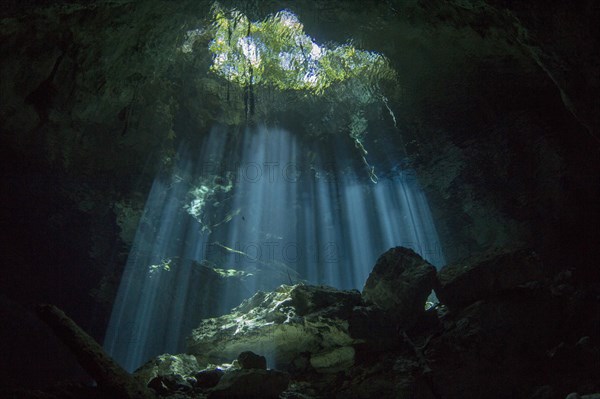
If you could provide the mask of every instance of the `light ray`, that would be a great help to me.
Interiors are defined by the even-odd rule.
[[[376,185],[364,177],[365,170],[354,170],[352,160],[341,149],[325,148],[311,152],[291,133],[281,129],[259,127],[238,132],[215,127],[196,154],[191,148],[182,147],[179,156],[180,162],[171,179],[157,178],[150,192],[121,283],[106,336],[105,346],[109,353],[128,370],[132,371],[154,356],[165,352],[176,353],[184,351],[184,339],[202,318],[225,313],[259,289],[271,289],[282,283],[297,283],[300,279],[315,284],[325,284],[344,289],[361,289],[378,257],[390,247],[401,245],[412,248],[435,266],[442,266],[444,261],[427,201],[413,173],[409,171],[381,178]],[[334,164],[333,170],[321,169],[325,157]],[[195,207],[185,206],[196,199]],[[234,278],[244,275],[243,281]]]

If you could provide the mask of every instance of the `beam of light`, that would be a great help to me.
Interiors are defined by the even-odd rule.
[[[171,179],[157,178],[152,187],[123,276],[106,335],[105,349],[128,370],[132,371],[154,356],[165,352],[178,353],[184,350],[184,340],[203,317],[223,314],[259,289],[272,289],[280,284],[298,283],[301,279],[313,284],[325,284],[344,289],[361,289],[378,257],[391,247],[400,245],[412,248],[432,264],[442,266],[444,261],[431,213],[414,173],[408,171],[382,176],[377,184],[371,183],[363,168],[357,171],[346,148],[307,148],[290,132],[280,129],[261,127],[238,132],[215,127],[196,154],[193,149],[182,147],[179,156],[180,162]],[[219,284],[207,280],[206,270],[201,265],[214,265],[213,273],[236,275],[232,270],[243,271],[245,292],[240,292],[240,283],[235,284],[226,278]],[[332,161],[333,170],[325,170],[321,165]]]
[[[186,334],[191,327],[190,323],[196,324],[206,312],[193,308],[199,297],[187,283],[194,280],[194,272],[191,260],[204,258],[203,254],[208,240],[208,234],[198,227],[182,207],[181,199],[186,197],[190,187],[179,178],[174,182],[157,177],[149,193],[142,219],[138,227],[115,301],[104,342],[105,349],[127,370],[133,371],[151,357],[164,352],[176,353],[182,346],[182,334]],[[213,131],[202,151],[204,159],[222,155],[225,147],[224,137]],[[183,259],[176,268],[169,270],[158,270],[150,272],[149,267],[166,259],[175,257]],[[185,160],[181,167],[183,174],[199,174],[199,167]],[[182,159],[186,157],[185,151],[181,152]]]

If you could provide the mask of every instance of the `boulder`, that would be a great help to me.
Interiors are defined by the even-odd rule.
[[[290,380],[289,374],[275,370],[248,369],[228,371],[220,380],[216,387],[211,390],[208,395],[208,399],[231,398],[278,398],[281,393],[286,390],[289,384]]]
[[[216,368],[215,369],[203,370],[197,373],[195,376],[196,383],[195,384],[196,387],[205,389],[214,387],[217,385],[224,374],[223,370]]]
[[[362,299],[359,292],[355,290],[340,290],[327,286],[301,285],[294,286],[290,293],[291,303],[298,315],[303,316],[311,314],[331,318],[347,319],[351,313],[353,308],[361,303]]]
[[[148,387],[153,389],[156,393],[161,394],[166,394],[174,392],[185,392],[193,390],[193,385],[182,376],[178,374],[171,374],[169,375],[160,375],[154,378],[148,383]]]
[[[134,376],[136,379],[144,384],[148,384],[149,382],[157,377],[173,375],[177,375],[185,379],[192,377],[200,370],[203,368],[198,362],[195,356],[186,354],[170,355],[172,354],[163,354],[149,361],[134,372]]]
[[[439,300],[451,309],[455,309],[464,307],[479,300],[489,298],[503,291],[515,289],[528,282],[538,280],[543,277],[541,261],[534,252],[527,250],[506,251],[500,250],[495,250],[453,263],[441,269],[438,274],[438,280],[435,291]]]
[[[390,316],[392,321],[401,326],[407,328],[411,327],[420,317],[424,312],[426,301],[432,290],[434,285],[436,269],[412,250],[404,247],[396,247],[389,250],[379,257],[365,284],[362,295],[365,300],[374,304],[383,310]]]
[[[240,354],[237,359],[239,366],[243,369],[261,369],[266,370],[267,366],[266,357],[258,355],[250,351],[245,351]]]
[[[364,341],[366,346],[371,350],[388,350],[399,344],[398,333],[396,323],[388,317],[384,311],[375,305],[368,306],[355,306],[349,319],[348,318],[350,335],[354,338]]]
[[[434,390],[441,398],[486,397],[494,386],[494,397],[537,397],[544,398],[548,390],[543,384],[551,381],[556,394],[567,386],[575,386],[587,367],[582,366],[572,375],[565,372],[563,365],[577,363],[569,353],[564,353],[559,331],[568,309],[564,305],[563,298],[553,296],[550,292],[542,290],[517,290],[485,300],[481,300],[447,315],[439,335],[432,337],[426,348],[426,358],[431,367],[430,380]],[[514,387],[527,387],[527,394],[514,396]]]
[[[310,359],[310,363],[313,368],[320,371],[322,373],[333,373],[347,369],[353,366],[355,358],[355,349],[351,346],[344,346],[346,347],[336,348],[329,351],[311,355]]]
[[[234,360],[240,352],[249,351],[264,354],[274,367],[287,369],[301,354],[308,353],[312,356],[317,356],[313,366],[318,371],[328,372],[332,367],[337,368],[352,365],[349,347],[361,341],[353,338],[349,332],[349,319],[353,308],[361,303],[361,297],[358,291],[340,291],[330,287],[299,285],[291,286],[283,285],[271,293],[259,292],[236,308],[230,314],[215,318],[203,320],[188,339],[188,353],[202,355],[210,362],[217,363]],[[331,359],[326,361],[320,361],[325,358]]]

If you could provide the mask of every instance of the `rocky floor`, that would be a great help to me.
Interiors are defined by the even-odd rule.
[[[133,380],[146,386],[159,397],[182,398],[531,398],[542,399],[565,398],[599,398],[600,384],[600,291],[597,285],[575,280],[569,268],[549,277],[536,253],[527,250],[493,251],[454,263],[438,271],[410,249],[396,247],[380,256],[362,292],[338,290],[330,287],[303,285],[283,285],[271,292],[259,292],[224,316],[203,320],[189,338],[186,354],[162,355],[150,361],[134,373]],[[76,385],[63,385],[44,392],[10,392],[7,397],[57,398],[62,397],[107,397],[101,388],[83,388]],[[441,303],[426,302],[432,288]]]

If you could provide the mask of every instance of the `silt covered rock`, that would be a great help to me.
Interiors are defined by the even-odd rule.
[[[208,399],[231,398],[278,398],[281,393],[286,390],[290,382],[290,378],[288,374],[277,370],[243,369],[228,371],[220,380],[216,387],[212,389],[208,395]]]
[[[149,382],[157,377],[162,377],[172,375],[177,375],[186,378],[194,375],[199,370],[202,368],[195,356],[186,354],[179,354],[175,355],[167,354],[158,356],[145,364],[135,371],[134,376],[135,378],[145,384],[148,384]]]
[[[542,263],[534,252],[527,250],[508,251],[495,250],[453,263],[441,269],[438,275],[438,283],[435,290],[440,301],[452,309],[462,308],[479,300],[489,298],[503,291],[511,290],[531,281],[539,280],[543,275]]]
[[[261,369],[266,370],[267,366],[266,357],[258,355],[250,351],[245,351],[240,354],[237,359],[239,366],[243,369]]]
[[[215,318],[203,320],[188,339],[188,352],[206,357],[210,362],[217,363],[237,358],[239,353],[249,351],[265,355],[270,365],[279,368],[288,368],[294,360],[302,354],[310,353],[311,364],[318,372],[328,372],[349,367],[353,364],[354,351],[352,345],[361,341],[350,336],[348,320],[354,307],[362,303],[359,291],[342,291],[327,287],[319,287],[302,285],[290,286],[283,285],[271,293],[259,292],[236,308],[230,314]]]
[[[376,305],[387,313],[395,323],[403,327],[409,327],[415,323],[423,313],[425,308],[425,303],[433,288],[434,284],[436,269],[412,250],[404,247],[396,247],[389,250],[379,257],[375,266],[367,280],[362,293],[364,299]]]

